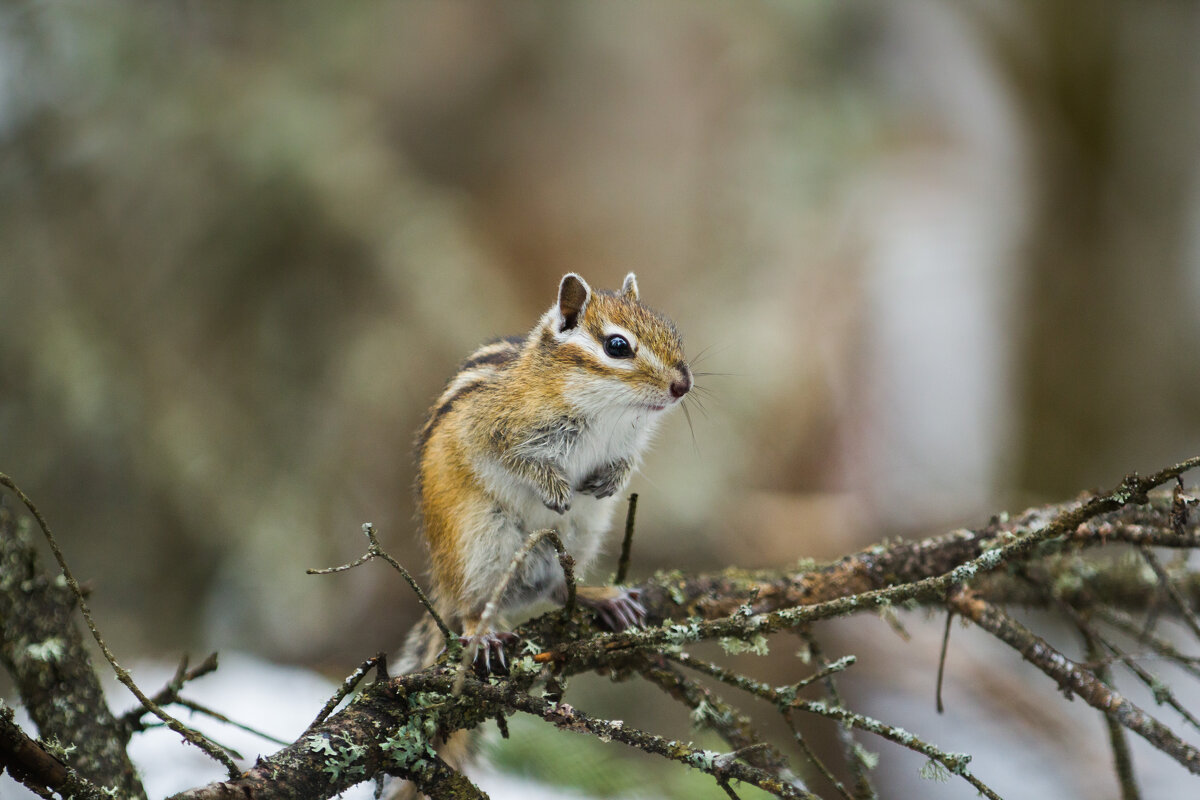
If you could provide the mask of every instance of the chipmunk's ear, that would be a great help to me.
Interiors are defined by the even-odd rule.
[[[639,299],[637,280],[634,273],[630,271],[625,278],[622,287],[622,295],[627,298],[635,301]]]
[[[572,329],[576,326],[590,299],[591,290],[588,284],[578,274],[569,273],[562,278],[559,289],[557,309],[558,323],[557,327],[560,332]]]

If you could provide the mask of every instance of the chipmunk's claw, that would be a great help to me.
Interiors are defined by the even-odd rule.
[[[517,644],[519,636],[510,632],[496,632],[491,633],[478,634],[472,637],[464,636],[459,637],[460,644],[467,649],[475,648],[472,664],[474,670],[482,679],[492,675],[509,675],[505,646]]]
[[[640,602],[641,591],[637,589],[622,589],[618,595],[612,598],[600,601],[593,604],[599,620],[603,626],[614,632],[620,632],[630,628],[641,627],[645,622],[647,613],[645,608]]]

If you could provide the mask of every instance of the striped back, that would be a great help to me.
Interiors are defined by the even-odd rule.
[[[513,336],[490,341],[477,348],[461,365],[431,409],[429,416],[418,437],[417,446],[418,460],[422,456],[427,442],[439,423],[459,399],[489,383],[499,374],[510,366],[519,356],[525,343],[525,337]]]

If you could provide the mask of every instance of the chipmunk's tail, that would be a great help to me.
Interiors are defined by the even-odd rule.
[[[441,632],[431,616],[427,615],[412,628],[406,638],[397,662],[397,674],[406,674],[431,666],[437,659],[444,644]]]
[[[435,663],[445,644],[440,629],[430,616],[426,616],[409,632],[397,661],[397,674],[405,674],[425,668]],[[453,769],[459,770],[473,759],[476,749],[476,737],[473,731],[456,731],[446,740],[435,745],[438,756]],[[387,800],[415,800],[421,796],[412,782],[395,780],[385,796]]]

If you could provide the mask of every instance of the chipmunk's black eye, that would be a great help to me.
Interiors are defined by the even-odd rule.
[[[634,355],[633,349],[625,337],[617,334],[613,334],[606,337],[604,341],[604,349],[607,355],[614,358],[632,358]]]

